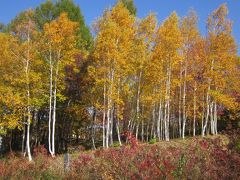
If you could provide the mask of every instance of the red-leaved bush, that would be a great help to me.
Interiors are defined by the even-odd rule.
[[[94,152],[94,157],[88,158],[86,163],[88,164],[76,166],[72,169],[71,178],[80,176],[80,179],[91,179],[91,177],[102,179],[200,179],[238,179],[240,176],[240,155],[223,145],[221,138],[209,139],[202,139],[194,138],[187,146],[172,146],[162,147],[158,144],[154,145],[140,144],[136,146],[131,146],[131,136],[128,134],[128,139],[130,143],[130,146],[123,146],[119,148],[111,148],[107,150],[98,150]],[[82,162],[86,161],[81,154],[78,159],[80,158]],[[81,174],[79,174],[79,167],[81,170]]]
[[[231,142],[225,144],[223,136],[211,138],[194,138],[187,140],[187,144],[181,144],[180,140],[179,144],[171,143],[157,143],[153,145],[145,144],[138,144],[134,136],[130,134],[126,133],[130,146],[127,144],[117,148],[101,149],[95,151],[81,152],[77,157],[71,156],[71,167],[69,172],[63,173],[63,164],[59,163],[63,161],[62,157],[57,157],[53,159],[45,155],[45,151],[42,146],[34,150],[34,163],[30,163],[25,159],[12,155],[0,161],[0,176],[5,178],[46,179],[127,179],[213,179],[239,179],[240,175],[240,155],[236,149],[234,143],[239,141],[240,135],[240,129],[233,133],[227,133]]]

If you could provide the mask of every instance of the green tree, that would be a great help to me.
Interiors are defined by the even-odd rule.
[[[125,7],[129,10],[130,14],[136,16],[137,12],[137,9],[135,5],[134,6],[134,1],[132,0],[118,0],[123,3]]]
[[[60,14],[64,12],[67,13],[70,20],[78,23],[79,27],[78,31],[77,33],[79,37],[78,40],[78,47],[83,49],[90,50],[92,46],[93,40],[92,41],[92,36],[89,29],[86,25],[82,14],[79,6],[78,6],[71,0],[59,0],[55,2],[55,3],[50,0],[45,1],[47,2],[41,4],[40,6],[36,8],[35,13],[35,20],[39,30],[43,30],[44,24],[50,22],[55,19],[59,17]]]

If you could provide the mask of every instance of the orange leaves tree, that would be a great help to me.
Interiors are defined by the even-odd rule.
[[[134,17],[130,15],[128,10],[124,6],[122,3],[117,3],[117,5],[110,10],[105,11],[103,17],[97,22],[96,26],[97,34],[94,51],[94,56],[96,60],[95,73],[96,71],[96,86],[102,87],[103,100],[102,101],[101,108],[103,112],[103,137],[104,146],[108,147],[108,145],[113,143],[112,135],[113,131],[113,123],[118,124],[118,120],[122,119],[123,97],[124,94],[128,93],[129,86],[126,82],[130,71],[129,68],[130,53],[133,46],[133,39],[135,31],[134,22]],[[113,112],[115,108],[116,109],[115,113],[117,122],[114,122]],[[119,142],[121,144],[119,131],[119,127],[117,125],[117,129]],[[106,129],[104,128],[106,123]]]
[[[65,97],[63,96],[62,92],[64,88],[64,79],[65,69],[66,65],[74,65],[74,56],[77,52],[76,45],[76,41],[77,43],[76,37],[77,23],[70,21],[66,13],[62,13],[59,18],[49,23],[45,24],[43,32],[40,35],[41,40],[40,47],[41,47],[40,51],[41,55],[46,62],[46,66],[49,71],[49,140],[49,151],[53,157],[55,154],[55,127],[56,119],[57,99],[58,97],[58,101],[64,100]]]

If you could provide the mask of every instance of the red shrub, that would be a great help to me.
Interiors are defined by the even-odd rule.
[[[48,155],[48,151],[47,150],[44,146],[45,145],[41,145],[36,147],[33,149],[33,155],[36,157],[41,156],[39,155],[43,156],[47,156]]]

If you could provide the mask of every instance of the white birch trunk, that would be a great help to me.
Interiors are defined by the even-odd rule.
[[[211,128],[210,126],[211,130],[211,134],[214,134],[214,125],[212,124],[214,124],[213,120],[214,122],[213,115],[213,102],[211,102],[210,109],[210,120]]]
[[[30,147],[30,132],[31,116],[30,99],[30,85],[29,74],[30,52],[30,33],[28,28],[27,40],[28,44],[27,55],[25,71],[26,75],[27,85],[27,118],[28,116],[27,121],[27,136],[26,145],[28,157],[29,161],[32,161],[32,159]]]
[[[58,52],[58,60],[57,64],[55,77],[54,84],[54,90],[53,97],[54,95],[53,99],[54,97],[53,101],[54,99],[53,106],[53,118],[52,122],[53,120],[52,129],[52,154],[51,152],[52,157],[55,157],[55,128],[56,118],[56,114],[57,98],[57,86],[58,76],[59,66],[60,56],[60,52]]]
[[[179,105],[178,109],[179,107],[179,113],[178,111],[179,116],[178,120],[179,132],[179,137],[182,137],[182,125],[181,127],[182,123],[182,117],[181,119],[182,114],[181,110],[182,106],[182,63],[181,61],[180,68],[180,80],[179,95]]]
[[[171,65],[169,62],[169,71],[168,75],[169,73],[168,82],[168,97],[167,112],[167,130],[166,141],[167,141],[171,140],[169,138],[169,130],[170,116],[170,102],[171,88]]]
[[[209,92],[211,89],[211,81],[212,81],[210,77],[208,79],[208,85],[207,94],[206,101],[207,109],[205,122],[202,133],[202,136],[205,136],[205,132],[207,127],[209,117],[209,113],[210,103],[209,105],[210,101]],[[213,58],[211,65],[211,73],[213,70],[214,60]]]
[[[52,119],[52,99],[53,91],[52,93],[53,86],[52,88],[53,84],[53,72],[52,57],[52,52],[50,47],[50,56],[49,54],[50,58],[49,56],[50,66],[50,80],[49,84],[50,82],[49,97],[49,115],[48,119],[49,117],[48,122],[48,146],[50,154],[52,154],[52,150],[51,135],[51,125],[52,121],[51,123]]]
[[[184,76],[184,80],[183,95],[183,122],[182,137],[184,140],[185,136],[186,120],[186,83],[187,69],[187,62],[185,62]]]
[[[217,125],[217,119],[218,121],[217,112],[217,104],[215,101],[214,106],[214,130],[215,134],[218,134]]]
[[[121,140],[119,126],[118,110],[118,103],[116,106],[116,115],[117,121],[116,126],[118,139],[120,146],[122,145]],[[118,97],[117,98],[119,101],[120,91],[120,77],[118,81],[119,82],[118,86],[118,90],[117,95]]]
[[[106,85],[104,81],[104,85],[103,100],[103,119],[102,123],[103,127],[103,139],[102,137],[103,141],[103,147],[104,149],[106,145],[105,130],[105,122],[106,114],[105,110],[106,104]],[[105,76],[104,77],[105,79]]]
[[[196,84],[196,80],[194,83],[194,111],[193,115],[194,113],[193,126],[193,136],[197,135],[196,134],[196,127],[195,129],[196,121],[196,91],[197,89]]]
[[[207,91],[206,104],[207,110],[205,118],[205,122],[203,127],[202,136],[204,137],[205,136],[206,128],[208,123],[209,115],[209,107],[210,109],[209,102],[209,95]],[[207,89],[210,89],[210,85],[209,88]]]
[[[161,136],[160,127],[161,123],[162,109],[162,101],[160,96],[159,108],[158,115],[157,130],[158,140],[160,141],[161,140]]]
[[[136,115],[137,119],[137,124],[136,135],[136,139],[138,135],[138,129],[140,117],[139,118],[140,114],[139,115],[140,111],[140,89],[141,81],[142,71],[140,71],[138,81],[137,96],[137,104],[136,111],[137,117]]]
[[[106,148],[110,147],[109,146],[110,129],[110,125],[111,117],[110,118],[111,114],[111,95],[112,87],[111,74],[111,70],[109,70],[108,78],[110,83],[111,83],[109,88],[108,92],[107,96],[108,94],[107,100],[108,98],[107,109],[107,122],[106,137]]]

